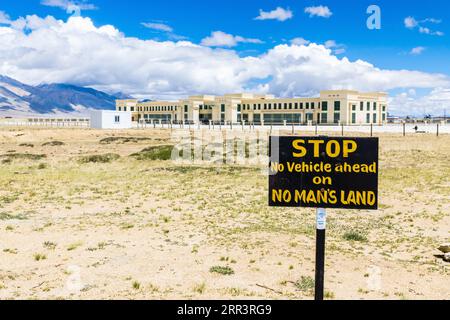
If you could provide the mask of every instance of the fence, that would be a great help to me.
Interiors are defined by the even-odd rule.
[[[311,124],[307,125],[291,124],[286,123],[281,125],[279,124],[272,125],[268,124],[240,123],[217,123],[211,122],[208,124],[180,123],[175,124],[171,122],[157,121],[150,123],[146,122],[134,123],[134,129],[165,129],[214,130],[238,130],[245,131],[260,130],[279,131],[288,132],[292,134],[308,132],[316,135],[325,134],[341,135],[344,136],[350,134],[362,134],[372,136],[383,133],[400,134],[404,136],[415,134],[432,134],[437,136],[450,133],[450,126],[448,123],[410,124],[387,124],[382,126],[376,125],[323,125]],[[42,127],[65,128],[90,128],[90,118],[29,118],[27,119],[8,119],[0,120],[0,126],[19,127]]]
[[[324,133],[344,136],[353,133],[366,134],[370,136],[374,136],[378,134],[400,134],[404,136],[415,134],[432,134],[437,136],[450,133],[450,125],[445,123],[415,124],[397,124],[375,125],[298,125],[294,124],[276,125],[271,125],[267,124],[263,125],[248,124],[242,123],[237,124],[227,123],[211,123],[207,125],[203,124],[183,123],[176,124],[169,122],[155,122],[151,123],[137,123],[133,126],[138,129],[166,129],[211,130],[232,130],[249,131],[258,130],[281,131],[295,134],[298,132],[309,132],[318,135]]]
[[[0,120],[0,126],[9,126],[16,127],[16,126],[20,127],[24,126],[29,127],[73,127],[87,128],[90,127],[90,118],[29,118],[27,119],[10,119]]]

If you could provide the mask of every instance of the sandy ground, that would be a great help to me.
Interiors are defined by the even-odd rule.
[[[129,155],[149,146],[169,143],[170,130],[132,130],[120,132],[76,129],[57,129],[1,128],[0,137],[0,299],[239,299],[311,299],[314,274],[315,218],[314,209],[267,208],[267,179],[256,166],[181,165],[168,161],[137,160]],[[327,299],[450,299],[450,264],[437,257],[439,244],[450,240],[450,164],[450,136],[410,135],[405,138],[397,134],[380,136],[380,211],[357,211],[329,210],[325,285]],[[81,156],[114,153],[122,157],[109,163],[79,163]],[[115,136],[140,137],[148,140],[101,144],[100,139]],[[234,274],[228,275],[210,271],[214,267],[228,267]],[[45,158],[24,159],[11,156],[19,154],[45,155]],[[62,141],[64,146],[42,146],[49,141]],[[360,236],[359,241],[345,238],[349,231]]]

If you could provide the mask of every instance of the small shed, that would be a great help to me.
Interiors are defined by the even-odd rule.
[[[91,128],[100,129],[128,129],[132,128],[132,117],[131,112],[116,111],[102,110],[97,110],[95,111],[91,111],[91,115],[90,124]]]

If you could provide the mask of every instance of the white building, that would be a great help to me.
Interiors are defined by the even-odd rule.
[[[100,110],[91,111],[91,115],[90,124],[91,128],[100,129],[128,129],[132,128],[132,117],[131,112],[118,111]]]

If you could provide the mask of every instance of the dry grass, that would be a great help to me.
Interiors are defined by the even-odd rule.
[[[0,133],[0,155],[5,159],[13,159],[0,165],[0,230],[5,230],[0,245],[0,298],[88,299],[119,298],[147,299],[194,298],[244,298],[311,299],[311,291],[298,289],[310,286],[310,280],[314,275],[314,250],[315,228],[314,209],[272,208],[267,207],[267,179],[259,168],[247,166],[179,165],[155,155],[155,146],[170,146],[170,130],[149,131],[133,130],[121,132],[119,137],[112,131],[74,130],[3,129]],[[449,265],[434,257],[438,244],[449,241],[450,211],[449,197],[450,193],[449,175],[450,137],[418,136],[403,137],[386,135],[381,137],[380,182],[380,208],[377,212],[330,210],[327,237],[326,289],[330,298],[342,299],[351,298],[399,299],[448,298],[450,291],[445,282],[449,275]],[[80,291],[71,291],[67,284],[73,266],[79,268],[81,283]],[[370,287],[374,267],[381,272],[379,288]],[[84,159],[102,158],[107,154],[117,155],[110,161],[78,161]],[[42,147],[47,141],[64,141],[64,145],[54,148]],[[16,156],[26,154],[30,144],[35,146],[31,156]],[[215,271],[234,271],[228,275],[210,271],[216,265]]]

